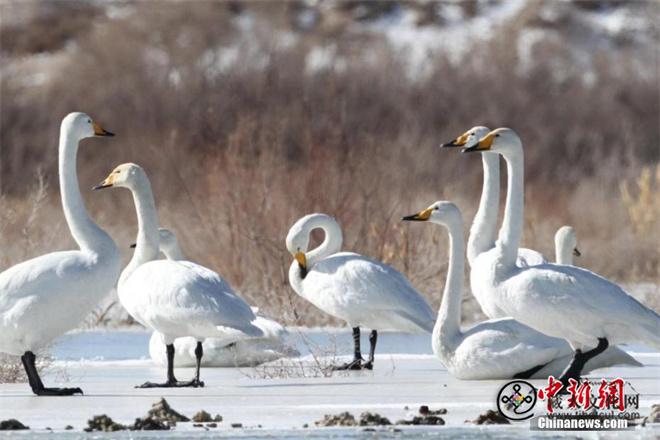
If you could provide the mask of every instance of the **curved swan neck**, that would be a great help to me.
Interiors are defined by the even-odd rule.
[[[523,226],[524,198],[524,158],[522,149],[520,148],[513,151],[503,154],[507,165],[507,193],[503,223],[499,233],[497,245],[501,249],[503,256],[503,264],[506,268],[514,266],[517,257],[518,249],[522,234]]]
[[[463,291],[464,261],[464,244],[462,220],[460,218],[452,222],[446,224],[449,236],[449,246],[450,252],[447,277],[444,289],[441,303],[436,323],[433,330],[432,340],[435,352],[439,352],[442,346],[447,347],[460,332],[462,289]]]
[[[80,191],[76,166],[79,139],[72,135],[67,124],[63,123],[60,130],[59,153],[59,177],[62,205],[66,220],[73,238],[82,250],[98,250],[108,244],[111,239],[105,232],[92,221],[87,212]]]
[[[482,153],[483,173],[483,184],[480,202],[471,227],[467,247],[467,255],[469,264],[472,265],[474,260],[480,254],[491,249],[495,244],[500,192],[500,171],[499,156],[495,154]]]
[[[313,267],[315,263],[324,258],[335,253],[340,252],[343,240],[342,232],[338,223],[331,217],[324,215],[312,216],[305,226],[305,233],[309,234],[315,229],[322,229],[325,235],[324,240],[318,247],[306,253],[307,262],[308,268]]]
[[[143,264],[158,259],[159,247],[159,231],[158,233],[159,222],[154,199],[150,183],[146,175],[140,175],[135,184],[131,185],[131,189],[137,213],[138,225],[138,232],[135,251],[131,260],[122,273],[119,281],[119,285],[123,284],[133,271]]]

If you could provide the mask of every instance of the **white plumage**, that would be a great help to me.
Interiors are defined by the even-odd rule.
[[[240,340],[230,344],[226,342],[227,338],[209,338],[203,341],[204,355],[201,366],[217,367],[252,366],[284,357],[299,355],[297,351],[285,345],[284,340],[288,332],[282,325],[258,312],[258,308],[252,307],[252,311],[257,318],[251,323],[262,331],[263,336],[259,338]],[[196,362],[195,351],[197,344],[197,339],[193,337],[181,337],[174,341],[175,353],[174,362],[175,366],[194,366]],[[159,228],[159,235],[160,251],[170,260],[185,260],[176,236],[171,230],[164,228]],[[160,335],[155,331],[150,340],[149,350],[151,358],[159,364],[166,365],[167,361],[165,346]]]
[[[410,221],[428,221],[446,226],[450,241],[450,259],[447,279],[437,320],[433,331],[432,344],[433,350],[453,376],[465,380],[486,379],[502,379],[534,377],[546,377],[550,374],[558,375],[565,369],[571,358],[572,349],[564,340],[547,336],[532,329],[510,318],[495,319],[479,323],[463,331],[460,327],[464,261],[463,224],[461,213],[453,203],[439,201],[418,214],[403,218]],[[604,354],[589,361],[586,366],[586,370],[620,364],[642,365],[617,347],[610,347]]]
[[[359,327],[367,327],[373,330],[397,330],[409,332],[431,332],[435,316],[428,304],[403,275],[388,265],[354,253],[340,252],[342,241],[341,229],[334,219],[324,214],[311,214],[300,219],[292,226],[286,239],[287,249],[296,259],[289,268],[289,280],[292,287],[298,294],[326,313],[345,321],[359,334]],[[316,227],[325,231],[325,240],[319,247],[308,252],[309,235]],[[376,334],[372,331],[372,354],[375,347]],[[353,363],[347,366],[351,368],[358,368],[358,355]],[[360,354],[359,349],[359,338],[357,340],[356,355]],[[370,363],[365,364],[370,368],[373,362],[370,355]]]
[[[498,155],[494,153],[482,153],[483,176],[482,191],[478,208],[471,227],[467,245],[467,258],[471,269],[470,278],[479,278],[488,268],[480,264],[477,256],[495,247],[496,234],[500,197],[500,160]],[[486,316],[490,318],[501,318],[507,316],[493,301],[491,296],[487,290],[476,288],[479,284],[471,281],[472,293]],[[468,148],[476,144],[480,138],[490,132],[489,128],[482,126],[475,126],[450,142],[442,144],[443,148],[463,147]],[[519,248],[517,253],[516,266],[525,267],[546,263],[547,259],[539,252],[526,248]]]
[[[502,155],[507,162],[508,176],[508,192],[503,225],[495,248],[478,256],[488,269],[480,280],[480,288],[489,291],[498,307],[517,320],[548,335],[566,339],[576,351],[574,360],[562,377],[565,382],[570,378],[578,378],[584,360],[595,355],[609,344],[638,343],[660,348],[660,315],[645,307],[615,284],[586,269],[556,264],[549,264],[520,268],[515,265],[518,244],[522,233],[524,196],[523,158],[522,145],[518,136],[511,129],[497,129],[482,138],[479,143],[465,151],[493,151]],[[588,352],[582,353],[583,348],[595,349]]]
[[[130,189],[133,195],[138,217],[138,235],[136,249],[132,259],[121,275],[118,287],[119,299],[130,315],[143,325],[158,332],[167,348],[168,358],[168,381],[163,384],[147,383],[143,386],[203,386],[203,382],[199,381],[199,367],[203,352],[201,342],[208,337],[220,338],[226,345],[244,338],[263,336],[261,330],[252,323],[256,318],[249,305],[243,301],[216,272],[190,261],[157,260],[159,249],[158,217],[149,181],[143,169],[134,164],[124,164],[117,167],[97,188],[113,187],[124,187]],[[174,338],[192,335],[198,342],[196,358],[198,362],[196,378],[189,382],[178,382],[173,374]]]
[[[113,288],[120,270],[120,256],[113,240],[89,218],[78,185],[76,166],[78,144],[81,139],[96,136],[112,136],[83,113],[72,113],[63,119],[61,126],[59,149],[59,173],[62,204],[68,226],[80,250],[50,253],[18,264],[0,273],[0,351],[16,355],[22,355],[34,394],[67,395],[82,391],[78,388],[44,388],[34,366],[34,351],[45,346],[55,338],[76,327]]]
[[[580,256],[581,254],[577,247],[577,237],[574,228],[570,226],[563,226],[557,230],[554,238],[555,246],[555,261],[557,264],[568,265],[573,265],[573,256]]]
[[[263,336],[259,338],[238,341],[228,345],[222,338],[207,338],[203,343],[204,356],[201,365],[205,367],[241,367],[254,366],[286,357],[298,356],[299,352],[283,343],[287,333],[285,328],[275,321],[259,313],[258,309],[253,307],[252,311],[257,317],[252,323],[262,331]],[[195,351],[198,340],[193,337],[181,337],[174,341],[175,352],[174,363],[175,367],[191,367],[196,365]],[[159,334],[154,332],[150,340],[149,351],[151,357],[157,364],[165,366],[167,362],[165,347]]]

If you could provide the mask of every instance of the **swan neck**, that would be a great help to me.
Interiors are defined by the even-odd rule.
[[[449,242],[450,256],[449,257],[448,272],[441,303],[436,323],[433,331],[432,340],[435,352],[438,354],[443,346],[446,348],[453,346],[456,338],[460,333],[461,305],[463,285],[464,267],[464,254],[463,227],[460,221],[455,224],[448,224]]]
[[[472,265],[477,256],[486,251],[490,250],[495,244],[500,192],[500,171],[499,156],[495,154],[482,153],[483,173],[483,184],[480,202],[471,227],[467,247],[467,255],[469,264]]]
[[[318,247],[306,253],[307,263],[308,270],[312,268],[317,262],[330,255],[340,252],[343,240],[342,232],[338,223],[331,217],[323,216],[312,219],[307,226],[307,234],[309,234],[315,229],[322,229],[324,232],[324,240]]]
[[[167,259],[176,261],[185,260],[185,257],[182,252],[180,247],[177,245],[172,244],[174,245],[172,245],[166,249],[161,249],[161,250]]]
[[[506,154],[504,156],[507,166],[507,193],[503,223],[500,231],[497,245],[500,247],[503,255],[503,263],[505,267],[511,267],[515,265],[518,249],[522,234],[523,226],[524,198],[524,165],[523,151],[520,149],[512,153]]]
[[[557,264],[566,265],[573,265],[573,257],[572,252],[574,251],[567,246],[564,246],[560,239],[555,239],[555,260]]]
[[[137,180],[139,181],[129,189],[131,189],[136,209],[138,222],[138,232],[135,251],[131,260],[121,275],[119,285],[122,285],[126,281],[133,271],[143,264],[158,259],[159,247],[159,231],[158,233],[159,222],[154,199],[149,180],[144,176]]]
[[[65,217],[71,233],[79,248],[83,250],[98,250],[112,242],[111,238],[91,220],[85,207],[80,191],[77,173],[77,156],[79,140],[70,133],[67,126],[62,126],[60,134],[58,169],[62,205]]]

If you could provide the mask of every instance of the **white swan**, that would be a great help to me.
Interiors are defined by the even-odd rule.
[[[323,311],[348,323],[353,329],[354,347],[354,360],[335,369],[372,369],[377,338],[377,330],[398,330],[410,332],[432,332],[435,316],[428,304],[403,275],[388,265],[354,253],[340,252],[342,244],[342,232],[337,222],[331,216],[316,213],[303,217],[292,226],[286,238],[287,249],[294,257],[289,272],[289,281],[295,292]],[[372,329],[370,336],[370,354],[367,362],[363,364],[360,349],[360,326]],[[310,233],[319,227],[326,234],[323,243],[315,249],[308,251]]]
[[[46,345],[55,338],[76,327],[113,288],[120,271],[120,255],[112,238],[94,223],[87,213],[80,193],[76,168],[76,161],[79,141],[85,138],[97,136],[112,136],[84,113],[71,113],[63,119],[60,130],[59,153],[59,178],[63,210],[71,233],[80,250],[49,253],[13,266],[0,274],[0,351],[21,356],[33,392],[38,395],[70,395],[83,392],[78,388],[45,388],[36,370],[34,351]]]
[[[199,378],[204,339],[208,337],[221,338],[228,344],[247,337],[262,336],[261,330],[253,324],[255,316],[251,309],[218,274],[202,266],[189,261],[157,260],[159,248],[158,217],[149,180],[141,167],[131,163],[119,165],[97,188],[124,187],[132,191],[138,218],[138,232],[135,252],[130,262],[121,274],[118,286],[118,296],[125,309],[141,324],[158,332],[166,346],[168,361],[167,382],[160,384],[148,382],[140,387],[159,387],[204,386]],[[196,377],[188,382],[177,382],[173,372],[174,347],[173,343],[176,337],[193,336],[197,341],[195,352],[197,362]]]
[[[507,164],[508,191],[503,222],[495,248],[477,257],[487,259],[490,270],[481,277],[478,288],[489,290],[499,308],[515,319],[545,334],[566,339],[574,350],[573,359],[560,378],[565,385],[571,378],[578,379],[586,361],[599,354],[610,344],[629,343],[642,343],[660,350],[660,316],[640,303],[615,284],[590,271],[578,267],[553,264],[545,264],[518,269],[515,262],[523,224],[524,192],[524,168],[522,144],[517,134],[511,129],[501,128],[488,133],[477,144],[463,151],[490,151],[502,154]]]
[[[479,323],[462,332],[460,325],[464,266],[463,221],[460,210],[451,202],[439,201],[417,214],[402,218],[408,221],[428,221],[445,226],[449,234],[449,259],[448,274],[438,315],[433,332],[432,345],[434,352],[453,376],[467,380],[543,377],[560,374],[570,361],[572,350],[564,340],[547,336],[532,329],[511,318],[495,319]],[[585,368],[589,370],[619,364],[641,365],[618,347],[609,347],[603,355],[589,361]]]
[[[253,322],[263,333],[264,337],[237,341],[228,345],[223,339],[209,338],[202,343],[204,354],[201,365],[207,367],[229,367],[254,366],[281,358],[300,355],[297,351],[283,343],[288,332],[281,324],[261,314],[256,306],[251,308],[256,317]],[[174,341],[175,354],[174,359],[175,367],[196,366],[195,350],[198,342],[194,337],[181,337]],[[170,260],[185,260],[174,231],[164,228],[159,228],[159,250]],[[167,362],[166,350],[161,337],[158,333],[154,332],[150,340],[149,350],[152,360],[161,365],[166,366]]]
[[[554,237],[555,245],[555,261],[557,264],[568,265],[573,265],[573,256],[579,257],[581,254],[577,246],[577,240],[576,233],[573,227],[565,225],[558,229]]]
[[[500,199],[500,160],[498,155],[493,153],[482,153],[483,177],[482,192],[478,208],[471,227],[467,245],[467,258],[471,269],[470,278],[478,278],[482,272],[489,269],[477,263],[477,257],[495,246],[497,223]],[[475,126],[452,141],[442,144],[442,148],[470,147],[474,145],[484,136],[490,132],[489,128],[482,126]],[[471,281],[472,292],[485,315],[490,318],[499,318],[507,316],[493,301],[488,291],[475,289],[476,282]],[[539,252],[526,248],[519,248],[516,264],[521,267],[547,263],[546,258]]]

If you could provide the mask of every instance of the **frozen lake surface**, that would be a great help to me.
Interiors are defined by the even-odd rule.
[[[477,426],[464,423],[495,407],[496,394],[505,381],[460,381],[451,377],[430,351],[430,336],[387,333],[380,334],[375,370],[334,374],[324,378],[320,369],[332,361],[341,362],[343,358],[334,359],[333,353],[350,354],[352,342],[349,329],[291,329],[288,341],[304,355],[302,359],[275,361],[266,367],[248,368],[205,368],[201,373],[207,387],[200,389],[136,389],[132,386],[148,381],[163,381],[165,373],[164,368],[155,366],[148,357],[149,333],[141,330],[95,331],[72,333],[60,338],[51,351],[56,361],[45,377],[46,385],[79,386],[85,391],[85,396],[63,397],[34,397],[26,384],[0,384],[0,420],[15,418],[32,428],[26,432],[0,433],[0,438],[37,436],[52,439],[73,439],[93,435],[80,432],[94,414],[107,414],[117,422],[127,424],[144,415],[160,397],[165,397],[173,409],[190,417],[200,410],[222,415],[224,419],[218,428],[205,431],[188,423],[179,423],[175,431],[129,432],[108,434],[94,433],[92,438],[191,438],[231,437],[250,438],[474,438],[547,438],[559,436],[558,432],[530,432],[528,422],[506,426]],[[378,428],[374,433],[361,428],[314,428],[314,423],[325,415],[348,411],[357,417],[364,411],[376,412],[395,422],[415,413],[420,405],[429,405],[431,409],[446,408],[448,413],[442,416],[447,424],[442,427],[400,427],[401,432]],[[643,364],[644,368],[620,367],[597,370],[589,376],[597,378],[619,376],[629,380],[641,395],[639,413],[647,415],[653,403],[660,403],[660,354],[638,347],[624,347]],[[660,428],[641,428],[633,432],[607,433],[607,437],[659,438]],[[186,379],[192,376],[193,368],[176,369],[178,379]],[[581,432],[580,438],[598,438],[606,434]],[[242,423],[243,429],[230,428],[232,423]],[[64,431],[65,425],[72,425],[76,431]],[[538,386],[545,385],[544,381],[531,381]],[[363,347],[368,347],[368,343],[363,333]]]

